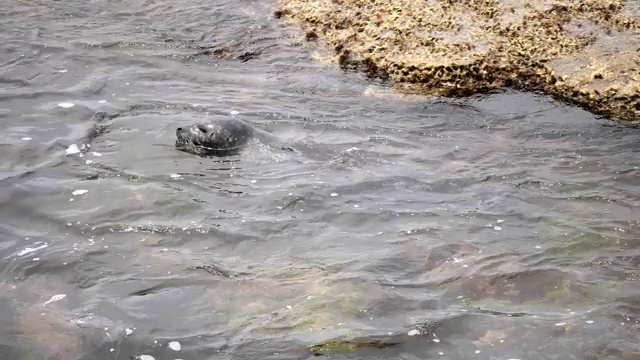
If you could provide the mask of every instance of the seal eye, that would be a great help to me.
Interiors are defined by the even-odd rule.
[[[208,131],[207,127],[203,125],[198,125],[198,129],[202,132],[206,134]]]

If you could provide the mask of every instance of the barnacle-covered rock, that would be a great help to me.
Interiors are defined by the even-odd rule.
[[[578,105],[596,114],[627,120],[640,119],[640,30],[638,8],[627,7],[627,2],[622,0],[532,0],[469,0],[465,1],[447,0],[279,0],[281,9],[275,12],[277,18],[287,17],[301,24],[306,33],[323,42],[333,53],[333,58],[342,68],[361,71],[373,77],[388,79],[404,91],[440,96],[464,96],[509,87],[548,94],[556,99]]]

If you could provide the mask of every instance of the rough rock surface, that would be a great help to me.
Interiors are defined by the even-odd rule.
[[[613,0],[465,0],[276,0],[281,8],[275,12],[276,18],[286,17],[302,25],[308,40],[319,40],[334,52],[334,59],[342,68],[362,71],[373,77],[388,79],[404,91],[441,96],[464,96],[509,87],[548,94],[556,99],[578,105],[596,114],[627,120],[640,120],[640,8],[633,1]]]

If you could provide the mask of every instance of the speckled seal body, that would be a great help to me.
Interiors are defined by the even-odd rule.
[[[187,127],[178,127],[176,130],[176,141],[175,146],[178,150],[202,156],[226,156],[238,154],[250,140],[254,138],[257,130],[247,123],[241,120],[228,118],[230,119],[218,119],[196,123]]]

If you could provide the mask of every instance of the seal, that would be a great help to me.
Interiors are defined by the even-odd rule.
[[[257,130],[244,121],[237,119],[216,119],[209,121],[196,123],[188,127],[178,127],[176,130],[176,141],[175,146],[178,150],[202,156],[225,156],[236,155],[244,148],[246,144],[256,136]]]

